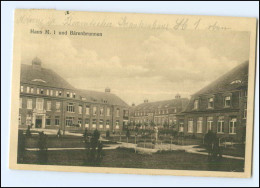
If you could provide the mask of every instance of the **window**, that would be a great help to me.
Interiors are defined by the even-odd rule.
[[[236,118],[232,118],[229,123],[229,133],[232,134],[236,134],[236,129],[237,119]]]
[[[44,94],[44,90],[42,88],[40,91],[40,94]]]
[[[67,91],[67,97],[71,96],[70,95],[69,91],[68,93]]]
[[[230,107],[231,105],[231,96],[226,96],[224,99],[224,106],[226,107]]]
[[[90,113],[90,107],[88,106],[86,106],[86,115],[89,115]]]
[[[189,118],[188,123],[188,133],[192,133],[193,131],[193,119],[191,118]]]
[[[37,98],[36,101],[36,109],[39,110],[43,110],[43,106],[44,100],[41,98]]]
[[[184,122],[183,121],[179,121],[179,132],[183,132],[184,130]]]
[[[59,91],[59,96],[62,96],[62,91]]]
[[[110,109],[111,108],[107,107],[106,112],[106,116],[110,116]]]
[[[40,90],[41,89],[37,88],[37,94],[40,94]]]
[[[51,101],[47,101],[47,111],[51,111]]]
[[[24,92],[24,87],[22,86],[20,86],[20,91],[23,92]]]
[[[74,92],[73,94],[73,98],[76,98],[76,94]]]
[[[96,126],[96,119],[93,119],[92,122],[92,126],[95,130]]]
[[[55,116],[55,124],[56,126],[60,125],[60,117],[59,116]]]
[[[116,127],[114,128],[119,129],[119,120],[116,120]]]
[[[19,101],[19,108],[22,108],[22,98],[20,98]]]
[[[93,115],[96,115],[97,113],[97,107],[94,106],[93,109]]]
[[[27,109],[32,109],[32,99],[27,99]]]
[[[18,119],[19,125],[21,125],[21,114],[19,114],[19,118]]]
[[[102,107],[100,107],[100,116],[103,116],[104,114],[104,108]]]
[[[103,129],[103,120],[101,118],[99,121],[99,128],[102,129]]]
[[[59,113],[60,109],[60,105],[61,103],[60,102],[56,102],[56,111],[58,111]]]
[[[198,109],[199,102],[200,101],[196,99],[194,102],[194,109]]]
[[[124,117],[128,117],[128,110],[123,110],[123,115]],[[147,116],[147,111],[146,114]]]
[[[110,121],[108,120],[106,120],[106,128],[109,129],[110,125]]]
[[[32,122],[32,118],[31,114],[27,114],[26,117],[26,124],[27,126],[31,126]]]
[[[66,117],[65,121],[65,125],[68,126],[73,126],[74,117]]]
[[[214,100],[212,96],[211,98],[208,99],[208,108],[213,108],[214,104]]]
[[[30,93],[30,87],[27,87],[27,93]]]
[[[82,114],[82,106],[80,105],[78,106],[79,114]]]
[[[53,96],[53,90],[50,90],[50,95]]]
[[[68,103],[67,108],[67,112],[75,112],[74,105],[73,103]]]
[[[49,89],[46,90],[46,95],[49,95]]]
[[[120,111],[119,109],[116,109],[116,117],[119,117]]]
[[[247,117],[247,102],[244,103],[244,107],[243,118],[246,119]]]
[[[202,117],[198,117],[197,122],[197,133],[202,133],[203,122],[203,118]]]
[[[213,121],[213,117],[208,117],[207,120],[207,131],[211,131],[212,129]]]
[[[46,124],[47,126],[51,125],[51,121],[50,116],[46,116]]]
[[[78,118],[78,124],[80,128],[82,125],[82,119],[80,118]]]
[[[224,116],[220,116],[218,119],[218,123],[217,132],[220,133],[224,133]]]
[[[34,88],[32,86],[30,89],[30,93],[34,93]]]
[[[89,119],[85,119],[85,128],[89,128]]]

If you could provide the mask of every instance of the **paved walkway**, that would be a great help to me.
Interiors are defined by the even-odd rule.
[[[153,149],[140,147],[136,147],[136,144],[131,143],[119,142],[117,143],[119,144],[111,144],[105,145],[107,146],[102,148],[105,150],[113,150],[118,148],[121,147],[136,149],[139,153],[143,153],[150,154],[158,152],[156,151],[167,150],[185,150],[185,152],[190,153],[205,155],[209,155],[208,154],[207,152],[203,152],[201,151],[205,149],[195,147],[198,145],[184,145],[166,144],[162,144],[155,145],[155,148]],[[48,148],[48,150],[52,151],[71,150],[84,150],[85,148],[83,147],[81,148]],[[222,157],[227,158],[240,160],[244,160],[244,158],[242,157],[238,157],[226,155],[222,155]],[[38,148],[28,148],[25,150],[32,151],[38,151]]]

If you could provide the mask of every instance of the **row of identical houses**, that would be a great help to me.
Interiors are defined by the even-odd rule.
[[[172,128],[186,135],[194,135],[198,137],[202,137],[210,130],[222,136],[230,136],[238,139],[242,137],[245,132],[247,111],[248,64],[248,62],[243,63],[236,67],[196,93],[192,95],[190,99],[182,97],[178,94],[171,100],[151,102],[145,99],[143,104],[128,106],[122,99],[111,93],[110,89],[106,88],[104,92],[91,91],[78,89],[69,84],[67,81],[51,70],[43,68],[40,59],[36,58],[32,60],[32,65],[21,64],[20,95],[19,124],[20,129],[29,126],[33,128],[39,128],[69,130],[97,129],[103,131],[109,130],[114,131],[120,131],[129,126],[133,128],[138,125],[141,129],[152,129],[155,125],[159,128]]]

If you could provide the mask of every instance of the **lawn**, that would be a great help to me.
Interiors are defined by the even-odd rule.
[[[224,158],[222,158],[220,162],[209,162],[207,156],[196,154],[187,153],[183,151],[174,151],[164,152],[152,154],[142,154],[136,153],[131,149],[119,148],[114,150],[105,150],[105,155],[100,165],[98,166],[107,167],[113,167],[136,168],[159,169],[165,169],[188,170],[195,170],[218,171],[243,171],[244,161]],[[62,151],[48,151],[48,165],[64,165],[79,166],[83,166],[84,156],[85,158],[85,150],[64,150]],[[37,151],[26,151],[23,163],[28,164],[37,164]]]
[[[233,146],[229,146],[225,148],[223,146],[222,150],[223,148],[222,153],[224,155],[228,155],[238,157],[245,157],[245,145],[243,144],[234,144]],[[205,149],[200,151],[202,152],[207,152],[207,151],[204,145],[201,145],[197,147],[200,148]]]

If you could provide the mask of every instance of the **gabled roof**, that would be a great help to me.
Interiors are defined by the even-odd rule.
[[[56,73],[49,69],[42,68],[38,69],[33,68],[33,66],[31,65],[21,64],[21,66],[20,81],[23,83],[32,84],[41,85],[39,86],[54,87],[59,88],[70,89],[74,90],[75,88],[71,85],[64,79]]]
[[[88,90],[77,89],[77,93],[81,96],[83,101],[99,103],[106,104],[121,106],[128,107],[128,104],[126,103],[120,98],[114,94],[106,92],[100,92],[96,91]]]
[[[86,98],[83,100],[87,102],[98,103],[106,104],[129,107],[128,106],[122,99],[121,99],[117,96],[111,93],[86,90],[77,89],[75,88],[71,85],[64,79],[52,70],[43,68],[41,67],[37,68],[33,68],[33,66],[31,65],[21,64],[21,69],[20,80],[22,83],[31,84],[35,84],[41,86],[59,88],[65,89],[69,89],[74,91],[83,98]],[[32,62],[37,63],[41,60],[34,59]],[[36,65],[40,65],[40,62],[39,64]]]
[[[238,89],[242,87],[247,87],[248,83],[248,67],[249,63],[250,62],[246,61],[220,77],[211,83],[207,86],[203,88],[194,94],[195,95],[223,92],[224,91]]]
[[[248,84],[248,67],[249,63],[250,62],[246,61],[223,75],[211,83],[194,94],[192,96],[184,112],[188,112],[192,111],[194,102],[194,100],[203,95],[214,95],[212,94],[227,92],[243,88],[247,88]]]
[[[168,108],[181,107],[185,106],[188,102],[189,100],[186,98],[181,98],[177,99],[174,99],[161,101],[151,102],[146,102],[133,107],[132,106],[132,110],[149,110],[161,108],[163,109],[164,108]]]

